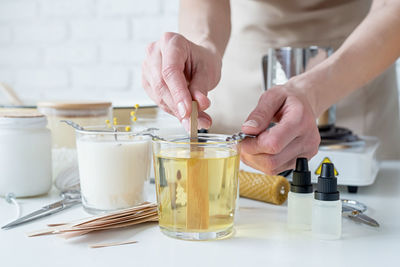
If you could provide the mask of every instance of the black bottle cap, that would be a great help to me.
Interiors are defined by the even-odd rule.
[[[317,200],[328,201],[334,201],[339,200],[339,193],[337,190],[337,179],[335,176],[335,172],[334,165],[331,163],[323,163],[322,167],[321,174],[318,178],[318,182],[317,189],[314,194],[314,198]]]
[[[308,168],[308,162],[306,158],[297,158],[296,163],[296,168],[293,172],[293,176],[290,191],[296,193],[312,193],[313,191],[313,187],[311,181],[311,174]]]

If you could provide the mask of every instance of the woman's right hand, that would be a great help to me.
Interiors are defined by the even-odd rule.
[[[211,117],[203,111],[210,106],[210,101],[207,96],[209,91],[213,89],[218,84],[221,75],[222,57],[210,42],[205,42],[200,46],[188,40],[180,34],[174,33],[165,33],[159,41],[151,43],[147,48],[147,55],[145,60],[142,65],[142,84],[150,98],[160,107],[165,111],[177,117],[182,123],[187,131],[189,127],[189,119],[191,111],[191,104],[192,100],[196,100],[199,107],[199,116],[198,120],[200,128],[209,128],[212,122]]]

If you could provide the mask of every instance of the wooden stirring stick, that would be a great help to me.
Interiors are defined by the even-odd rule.
[[[209,228],[209,204],[208,181],[208,164],[204,156],[204,149],[200,148],[196,145],[191,145],[190,150],[190,158],[187,167],[188,172],[187,179],[187,187],[186,224],[187,230],[204,230]],[[198,107],[196,101],[192,101],[192,109],[190,121],[191,128],[190,131],[191,142],[197,142],[198,140],[197,129],[198,121]]]
[[[190,120],[190,136],[191,140],[193,140],[197,141],[198,137],[198,108],[197,103],[196,101],[192,101],[192,110]]]

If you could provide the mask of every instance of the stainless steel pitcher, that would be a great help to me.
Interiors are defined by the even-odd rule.
[[[262,61],[263,81],[264,91],[273,86],[285,84],[288,80],[294,76],[301,74],[309,70],[327,58],[333,53],[333,48],[327,47],[309,46],[311,47],[297,48],[293,47],[271,48],[268,50],[268,54],[263,56]],[[335,124],[336,118],[336,108],[334,104],[318,118],[317,123],[320,128],[329,127]]]

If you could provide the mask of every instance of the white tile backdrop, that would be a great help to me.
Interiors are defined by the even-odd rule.
[[[32,104],[39,100],[48,99],[110,99],[117,105],[131,105],[136,102],[149,103],[149,100],[141,87],[141,63],[145,54],[145,48],[148,43],[157,39],[164,31],[177,31],[178,0],[0,0],[0,81],[5,82],[12,86],[27,103]],[[7,99],[0,92],[0,104],[6,103]]]
[[[29,105],[44,99],[111,99],[116,105],[126,105],[138,102],[149,104],[149,100],[141,87],[141,62],[144,57],[146,44],[157,39],[165,31],[177,31],[178,0],[0,0],[0,81],[5,82],[12,86]],[[6,98],[0,92],[0,104],[6,103]],[[400,73],[400,62],[397,69]]]

